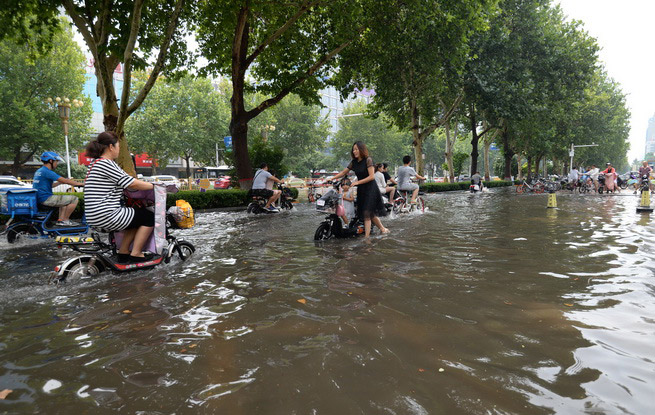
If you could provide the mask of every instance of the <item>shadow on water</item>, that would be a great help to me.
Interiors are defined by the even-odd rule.
[[[1,248],[2,302],[0,389],[14,390],[0,405],[0,411],[53,413],[72,408],[87,413],[332,413],[493,414],[648,413],[653,384],[653,312],[652,219],[635,214],[636,197],[560,195],[558,210],[545,210],[545,195],[515,195],[506,189],[483,194],[455,193],[428,195],[429,212],[383,219],[391,235],[316,243],[311,238],[322,217],[305,205],[277,215],[251,216],[241,213],[200,213],[197,227],[180,233],[199,248],[192,260],[129,275],[107,275],[75,285],[44,286],[46,274],[60,258],[49,243]]]

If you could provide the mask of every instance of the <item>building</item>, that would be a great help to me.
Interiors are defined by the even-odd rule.
[[[321,116],[326,117],[330,123],[330,132],[331,136],[335,135],[339,129],[339,124],[338,120],[343,117],[343,112],[345,107],[359,99],[363,99],[367,104],[370,103],[375,93],[371,90],[358,91],[352,96],[344,99],[334,87],[329,87],[319,92],[322,105],[324,106],[321,110]]]
[[[655,153],[655,115],[649,119],[646,135],[645,150],[645,154],[651,153]]]

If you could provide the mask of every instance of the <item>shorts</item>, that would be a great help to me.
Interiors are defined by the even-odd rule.
[[[154,225],[154,212],[151,211],[145,208],[129,208],[134,210],[134,216],[132,220],[129,224],[125,229],[133,229],[138,228],[142,226],[153,227]]]
[[[49,207],[61,207],[69,205],[78,201],[79,200],[77,196],[69,195],[53,195],[40,204]]]
[[[263,189],[252,189],[252,196],[256,196],[265,198],[267,199],[273,196],[274,193],[273,190]]]
[[[403,186],[404,187],[399,187],[399,189],[397,190],[404,191],[413,191],[419,188],[419,186],[415,183],[410,183]]]

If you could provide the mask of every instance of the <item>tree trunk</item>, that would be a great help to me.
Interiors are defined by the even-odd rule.
[[[11,172],[13,176],[18,177],[19,173],[19,170],[21,166],[20,159],[20,152],[21,148],[19,145],[18,147],[14,152],[14,156],[13,163],[11,167]]]
[[[450,130],[450,123],[449,121],[444,124],[446,135],[446,150],[445,155],[449,173],[449,182],[453,183],[455,180],[453,162],[453,148],[454,140],[451,140],[450,135],[451,137]]]
[[[249,190],[252,185],[252,181],[253,171],[251,162],[249,157],[247,135],[248,137],[248,123],[244,120],[242,121],[233,114],[232,119],[233,120],[230,125],[230,132],[232,136],[232,143],[234,154],[234,160],[240,187],[245,190]]]
[[[26,163],[34,156],[35,150],[30,151],[27,157],[21,158],[21,145],[15,149],[13,163],[10,169],[13,176],[18,177],[21,167]]]
[[[136,178],[136,171],[134,167],[129,150],[124,131],[118,131],[118,125],[119,111],[116,94],[113,84],[113,75],[118,61],[114,59],[104,59],[103,62],[96,62],[96,75],[98,79],[97,87],[97,91],[103,105],[103,123],[105,131],[110,131],[115,132],[118,136],[120,146],[119,155],[115,161],[125,172]]]
[[[416,170],[419,175],[424,176],[424,164],[422,147],[423,141],[421,135],[419,117],[419,113],[418,108],[414,99],[412,99],[411,104],[411,120],[412,124],[411,131],[412,129],[413,140],[412,144],[414,149],[414,156],[416,163]]]
[[[185,155],[184,160],[185,158],[186,164],[186,175],[189,180],[190,182],[191,180],[192,175],[191,177],[190,162],[190,158],[192,158],[188,155]]]
[[[527,166],[526,170],[527,176],[529,179],[532,173],[533,161],[533,160],[532,156],[528,156],[527,159]],[[518,165],[519,173],[520,171],[519,176],[522,176],[522,166],[520,162]]]
[[[505,180],[511,180],[511,162],[513,158],[514,154],[510,147],[509,142],[509,138],[506,130],[502,132],[503,143],[504,159],[505,164],[504,169],[504,175]],[[520,173],[520,167],[519,169],[519,175]]]
[[[543,158],[542,156],[538,156],[538,157],[536,160],[534,168],[534,174],[538,176],[539,174],[539,170],[542,158]]]
[[[477,124],[475,114],[475,106],[471,103],[469,114],[471,133],[472,134],[471,141],[472,148],[471,152],[471,156],[470,173],[471,176],[477,172],[478,172],[478,158],[479,154],[478,147],[480,138],[477,132]]]
[[[490,157],[489,159],[490,152],[491,142],[486,142],[485,140],[484,147],[484,176],[486,181],[490,181],[491,180],[490,169]]]

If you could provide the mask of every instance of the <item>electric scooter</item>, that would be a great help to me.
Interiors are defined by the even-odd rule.
[[[344,227],[341,217],[346,213],[343,204],[342,184],[343,180],[334,183],[334,188],[329,190],[316,201],[316,209],[319,213],[328,214],[315,231],[314,240],[326,240],[332,238],[349,238],[365,234],[363,221],[356,217],[352,219],[348,225]]]
[[[177,227],[177,223],[181,221],[171,208],[170,212],[166,213],[166,186],[156,185],[153,190],[132,192],[130,198],[140,200],[148,200],[153,202],[155,217],[155,225],[153,231],[145,247],[151,251],[153,255],[145,257],[142,262],[132,263],[123,263],[118,260],[118,249],[123,232],[108,232],[108,241],[104,242],[98,232],[94,232],[91,237],[81,237],[59,236],[56,240],[59,249],[66,247],[83,254],[69,259],[56,267],[50,277],[50,282],[58,283],[88,277],[94,277],[104,271],[125,272],[152,268],[163,263],[169,263],[175,253],[183,261],[187,260],[195,251],[195,247],[189,242],[175,238],[168,230]]]

